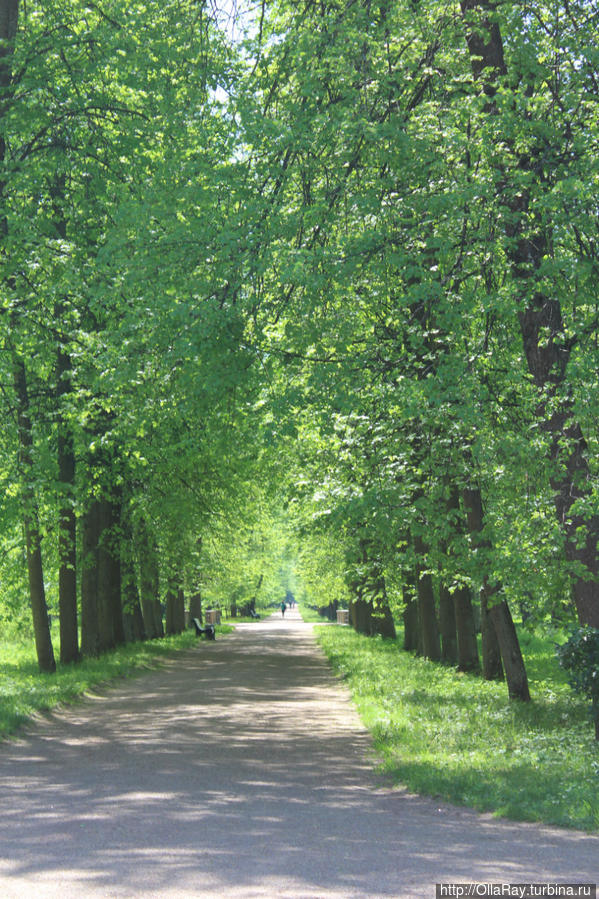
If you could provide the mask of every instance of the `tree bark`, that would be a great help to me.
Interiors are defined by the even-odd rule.
[[[373,633],[389,639],[396,639],[397,635],[394,620],[385,594],[384,600],[378,603],[375,609],[371,615],[371,621]],[[333,609],[332,620],[336,619],[336,609],[333,604]]]
[[[370,617],[370,613],[371,609],[369,603],[357,596],[350,602],[350,620],[355,630],[359,633],[369,636],[372,634],[372,627]]]
[[[190,597],[190,613],[192,618],[197,618],[202,626],[203,624],[203,620],[202,599],[201,592],[198,588]],[[233,615],[233,603],[231,609],[231,613],[232,617],[236,617],[236,605],[235,608],[235,615]]]
[[[452,595],[444,584],[441,583],[439,597],[439,622],[441,637],[441,660],[449,664],[457,665],[457,633],[455,609]]]
[[[182,633],[185,629],[185,599],[183,587],[179,587],[177,592],[176,613],[175,622],[177,630],[177,633]]]
[[[58,516],[59,522],[58,546],[59,552],[59,603],[60,625],[60,659],[63,664],[79,660],[77,611],[76,532],[76,518],[73,506],[75,479],[75,456],[72,432],[60,407],[61,400],[70,390],[70,382],[72,367],[70,356],[60,345],[57,352],[57,367],[58,434],[57,444],[59,487],[61,500]]]
[[[460,587],[453,593],[456,626],[457,648],[457,666],[459,671],[468,672],[480,672],[480,662],[479,658],[471,590],[467,587]]]
[[[124,511],[122,525],[121,562],[123,609],[123,622],[125,637],[128,642],[137,642],[145,640],[146,636],[140,600],[131,525],[129,514]]]
[[[180,589],[177,584],[177,580],[174,576],[170,576],[168,580],[168,585],[165,599],[166,609],[166,635],[174,635],[181,632],[179,614],[180,598],[179,600]]]
[[[418,652],[418,608],[416,599],[411,595],[407,598],[403,614],[404,626],[404,650]]]
[[[480,672],[480,664],[478,652],[477,635],[472,599],[472,594],[470,588],[466,586],[461,586],[454,590],[452,597],[455,627],[456,651],[456,658],[458,671]],[[451,485],[447,509],[457,536],[463,534],[463,528],[459,489],[455,485]]]
[[[13,350],[13,375],[17,406],[17,421],[19,441],[21,474],[23,481],[23,512],[30,599],[38,664],[41,672],[53,673],[56,669],[56,665],[51,637],[49,620],[45,594],[41,546],[41,539],[36,502],[32,456],[33,439],[31,422],[29,416],[29,405],[25,365]]]
[[[495,635],[507,681],[509,697],[526,701],[530,700],[527,676],[517,634],[506,599],[498,600],[494,598],[499,590],[490,588],[485,579],[481,597],[481,615],[483,622],[487,622]],[[490,548],[490,542],[482,537],[484,523],[483,516],[482,498],[478,489],[469,489],[464,491],[465,502],[470,530],[478,549]],[[485,677],[485,639],[489,640],[490,634],[483,629],[483,673]],[[495,646],[490,652],[494,661]],[[489,648],[487,648],[487,662],[489,658]]]
[[[141,602],[145,631],[149,640],[164,637],[162,617],[159,595],[159,576],[158,555],[155,542],[144,519],[140,519],[137,530],[137,543],[139,555]]]
[[[98,565],[97,569],[98,625],[100,648],[101,653],[125,642],[122,616],[121,587],[120,548],[119,542],[120,503],[116,500],[105,497],[99,501],[99,530],[100,534],[97,555]]]
[[[100,643],[98,625],[97,585],[98,564],[97,555],[100,523],[99,514],[99,504],[97,500],[90,498],[88,506],[83,516],[82,525],[81,592],[81,651],[84,656],[96,657],[100,651]]]
[[[494,595],[494,591],[490,588],[486,579],[480,593],[481,633],[482,661],[482,670],[483,678],[487,680],[504,680],[504,672],[501,657],[501,653],[497,635],[492,619],[489,614],[489,600]]]
[[[423,539],[419,536],[414,538],[414,547],[417,557],[417,580],[418,614],[422,655],[433,661],[439,661],[441,657],[441,649],[432,578],[430,574],[424,572],[424,565],[427,555],[427,549]]]
[[[490,607],[488,612],[497,635],[502,654],[502,660],[505,671],[509,697],[523,701],[530,701],[530,695],[526,671],[515,626],[506,599]]]
[[[77,610],[77,585],[76,518],[74,510],[75,478],[75,468],[76,464],[72,429],[65,413],[65,399],[72,391],[72,358],[58,336],[56,352],[56,409],[57,431],[57,455],[59,490],[58,531],[59,567],[60,658],[63,664],[79,660]],[[54,209],[54,225],[58,234],[64,242],[67,238],[67,227],[64,212],[65,176],[55,175],[50,191]],[[65,316],[65,305],[61,298],[55,302],[54,317],[59,326]]]

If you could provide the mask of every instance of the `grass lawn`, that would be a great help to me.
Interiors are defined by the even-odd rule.
[[[317,639],[329,658],[335,671],[347,681],[364,723],[372,732],[381,760],[381,769],[411,790],[515,819],[543,822],[592,831],[599,831],[599,749],[585,703],[571,692],[553,654],[552,641],[525,632],[520,636],[534,701],[526,704],[508,700],[506,685],[458,673],[454,669],[420,659],[398,649],[401,643],[358,635],[349,627],[316,628]]]
[[[40,674],[32,641],[26,643],[0,642],[0,739],[6,737],[12,733],[35,712],[48,710],[59,704],[74,701],[87,691],[116,678],[131,676],[145,669],[156,667],[165,656],[171,655],[174,651],[191,648],[198,644],[198,638],[189,630],[179,635],[157,640],[127,644],[96,659],[88,658],[77,664],[64,666],[59,664],[55,674]],[[223,625],[216,628],[217,635],[231,632],[233,628]],[[57,636],[53,635],[56,656],[58,656]]]

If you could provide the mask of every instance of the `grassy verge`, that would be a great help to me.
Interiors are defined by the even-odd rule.
[[[316,610],[311,608],[304,604],[298,603],[298,609],[302,618],[305,622],[324,623],[328,622],[328,620],[319,614]]]
[[[87,691],[117,678],[130,676],[145,669],[157,667],[162,659],[179,650],[190,648],[198,644],[197,636],[189,630],[179,635],[158,640],[125,645],[96,659],[88,658],[75,665],[59,666],[55,675],[40,674],[31,643],[0,643],[0,740],[12,734],[35,712],[46,711],[60,704],[74,701]],[[217,628],[217,635],[232,632],[232,628],[224,625]]]
[[[573,695],[553,657],[553,643],[523,633],[522,640],[534,700],[528,704],[509,702],[504,683],[491,683],[415,657],[398,649],[398,643],[360,636],[348,627],[317,628],[317,638],[337,672],[346,679],[365,725],[371,730],[382,760],[381,769],[411,790],[518,820],[529,820],[594,831],[599,829],[599,751],[584,702]]]

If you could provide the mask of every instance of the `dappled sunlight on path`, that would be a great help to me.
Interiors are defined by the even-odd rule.
[[[341,684],[334,678],[314,640],[312,629],[292,609],[284,616],[239,626],[234,634],[173,658],[161,669],[123,683],[31,726],[17,742],[0,745],[0,778],[3,802],[0,824],[0,897],[15,897],[136,896],[291,897],[433,897],[435,881],[595,881],[599,864],[599,838],[576,833],[503,822],[389,789],[372,776],[372,746]]]

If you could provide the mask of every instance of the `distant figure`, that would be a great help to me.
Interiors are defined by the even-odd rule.
[[[284,617],[286,609],[286,604],[283,600],[281,603],[280,609],[281,608],[282,617]]]

